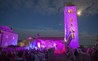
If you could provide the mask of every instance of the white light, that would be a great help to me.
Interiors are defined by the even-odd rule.
[[[54,43],[54,47],[56,47],[56,43]]]
[[[81,11],[77,11],[77,15],[80,16],[81,16]]]
[[[64,38],[64,41],[67,42],[66,38]]]
[[[40,43],[38,41],[38,46],[40,49]]]

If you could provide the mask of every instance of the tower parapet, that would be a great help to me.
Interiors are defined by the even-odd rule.
[[[71,2],[70,1],[65,5],[68,6],[76,6]]]

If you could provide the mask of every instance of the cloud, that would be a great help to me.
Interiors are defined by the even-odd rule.
[[[64,10],[60,10],[64,7],[64,0],[38,0],[38,4],[35,6],[35,10],[37,10],[41,13],[48,14],[55,14],[61,12],[59,11],[63,11]]]
[[[93,45],[97,42],[96,39],[97,34],[94,34],[86,32],[83,32],[79,33],[79,41],[81,45]]]
[[[21,9],[22,8],[30,9],[31,11],[31,9],[36,11],[37,12],[41,13],[42,14],[55,14],[61,12],[63,12],[63,10],[65,3],[64,5],[65,1],[66,0],[0,0],[0,8],[1,10],[0,11],[8,11],[9,9],[9,11],[13,10],[11,11],[15,10],[16,10],[16,11]]]
[[[20,10],[22,8],[28,9],[42,14],[52,14],[63,13],[65,5],[66,4],[68,0],[0,0],[0,11],[3,11],[5,12],[9,10],[9,11],[12,10],[12,11],[15,10]],[[73,0],[75,1],[71,1],[77,6],[77,9],[82,11],[83,14],[87,14],[90,15],[94,14],[98,14],[98,5],[97,7],[98,0]],[[1,13],[3,12],[0,12]]]
[[[97,3],[98,5],[98,0],[75,0],[75,3],[77,7],[77,9],[82,11],[82,14],[86,15],[84,14],[88,15],[91,15],[98,14],[98,8]]]

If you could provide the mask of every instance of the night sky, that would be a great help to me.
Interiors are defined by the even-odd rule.
[[[26,39],[27,36],[33,36],[35,37],[38,33],[43,37],[63,37],[64,29],[64,15],[63,13],[65,5],[68,1],[69,0],[0,0],[0,26],[5,25],[6,25],[13,28],[14,30],[14,32],[19,33],[19,39]],[[96,39],[96,35],[98,35],[98,8],[97,3],[98,5],[98,0],[72,0],[72,2],[76,5],[77,9],[77,12],[79,12],[82,14],[78,16],[78,20],[79,34],[79,40],[86,40],[84,41],[89,40],[87,41],[91,40],[95,41]]]

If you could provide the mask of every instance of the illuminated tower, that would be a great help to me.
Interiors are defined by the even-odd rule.
[[[64,10],[64,26],[65,30],[64,28],[65,33],[64,40],[69,43],[69,46],[74,49],[78,47],[79,47],[78,38],[78,28],[77,19],[77,15],[76,6],[70,2],[66,5],[66,6]]]

